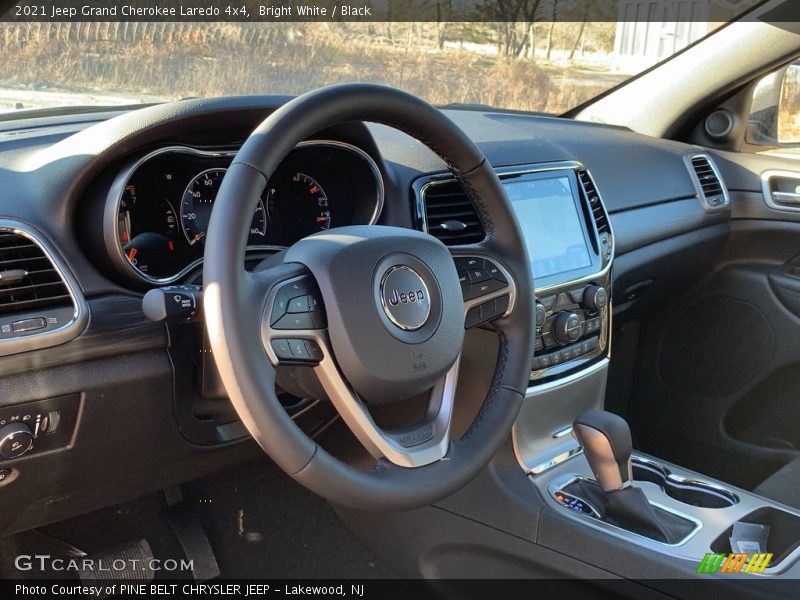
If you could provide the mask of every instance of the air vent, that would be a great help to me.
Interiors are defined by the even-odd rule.
[[[583,189],[592,211],[592,215],[596,225],[599,234],[609,234],[610,230],[608,218],[606,212],[591,176],[587,170],[580,168],[577,172]]]
[[[12,232],[0,232],[0,315],[41,309],[47,307],[71,305],[72,300],[66,285],[50,260],[37,243],[23,235]]]
[[[485,231],[474,207],[461,186],[457,181],[433,184],[423,190],[423,200],[428,232],[449,246],[482,242],[485,237]]]
[[[728,202],[725,190],[718,174],[715,168],[708,157],[704,155],[693,155],[690,160],[692,168],[696,177],[702,193],[702,198],[705,204],[710,208],[717,208],[725,206]]]

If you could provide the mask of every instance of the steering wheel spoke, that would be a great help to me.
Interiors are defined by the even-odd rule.
[[[322,361],[314,369],[324,390],[346,424],[369,453],[376,458],[383,458],[396,465],[410,468],[424,466],[440,460],[447,454],[450,440],[450,431],[460,359],[456,360],[449,370],[429,391],[426,414],[420,423],[398,430],[386,430],[377,425],[366,404],[347,383],[337,367],[332,353],[326,346]]]
[[[516,287],[510,273],[499,260],[486,254],[477,253],[466,249],[451,249],[459,278],[464,303],[465,321],[465,328],[469,329],[510,315],[514,308],[516,296]]]

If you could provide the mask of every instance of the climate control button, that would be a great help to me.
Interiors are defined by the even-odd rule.
[[[553,327],[553,334],[555,338],[559,343],[564,344],[570,343],[580,339],[582,327],[581,319],[578,314],[570,312],[562,312],[557,315]]]
[[[608,295],[604,287],[594,285],[590,285],[584,290],[583,297],[583,302],[586,307],[593,312],[601,310],[606,307],[608,300]]]

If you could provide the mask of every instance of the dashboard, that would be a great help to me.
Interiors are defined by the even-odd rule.
[[[210,352],[200,327],[149,322],[142,313],[142,291],[155,286],[196,283],[201,271],[206,227],[222,177],[241,143],[286,98],[252,97],[190,100],[131,111],[75,117],[0,132],[0,214],[14,219],[13,227],[33,231],[79,300],[81,314],[66,341],[0,357],[0,409],[30,408],[33,417],[59,411],[62,428],[50,446],[8,463],[15,477],[0,489],[4,502],[22,509],[0,517],[2,532],[28,528],[186,480],[262,454],[245,440],[209,367]],[[693,258],[712,252],[728,233],[729,210],[709,211],[701,202],[685,157],[701,149],[686,144],[649,138],[618,128],[536,116],[449,109],[445,114],[467,133],[499,172],[520,222],[547,224],[541,228],[526,226],[541,315],[541,346],[536,352],[540,382],[609,349],[593,347],[594,339],[610,342],[604,316],[622,310],[640,283],[655,279],[650,295],[670,286],[686,269],[668,258],[676,251],[691,252]],[[267,184],[246,233],[250,259],[260,261],[312,232],[343,225],[372,223],[434,231],[429,207],[426,221],[420,185],[453,179],[445,163],[419,142],[380,125],[348,123],[315,134],[288,155]],[[453,190],[445,184],[428,187],[428,200],[439,200],[452,235],[472,231],[469,218],[455,215]],[[591,189],[601,192],[614,248],[613,282]],[[296,406],[305,428],[320,425],[320,413]],[[592,286],[605,287],[615,306],[600,307]],[[570,337],[568,344],[545,342],[546,332]],[[68,471],[74,478],[55,477]]]
[[[184,145],[160,147],[134,160],[120,170],[109,189],[103,219],[105,244],[111,259],[123,275],[151,284],[163,284],[176,281],[201,263],[208,226],[215,200],[235,150],[198,148]],[[384,196],[383,181],[378,167],[370,156],[355,145],[335,140],[315,140],[302,143],[285,158],[268,183],[255,209],[247,240],[249,250],[275,251],[289,246],[305,236],[334,227],[355,224],[374,224],[380,215]]]

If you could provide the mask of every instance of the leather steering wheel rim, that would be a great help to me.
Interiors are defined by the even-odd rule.
[[[505,441],[518,414],[528,383],[535,339],[533,280],[523,237],[497,175],[473,142],[442,112],[414,96],[389,87],[367,84],[342,84],[322,88],[297,97],[271,114],[248,138],[234,158],[217,195],[206,239],[204,266],[204,309],[213,355],[231,402],[251,435],[277,464],[303,486],[337,504],[361,510],[404,510],[431,504],[463,487],[486,465]],[[254,321],[259,323],[265,308],[264,286],[254,284],[254,277],[244,269],[247,229],[259,197],[281,161],[299,142],[332,125],[355,121],[378,122],[409,134],[436,152],[459,180],[481,216],[487,236],[483,243],[461,247],[453,254],[480,255],[499,262],[510,276],[515,290],[513,310],[491,324],[499,336],[499,350],[494,377],[478,415],[462,438],[450,442],[443,459],[410,469],[379,458],[372,469],[364,472],[337,459],[304,434],[285,411],[275,394],[275,374]],[[408,231],[416,236],[442,244],[426,234]],[[280,278],[284,265],[275,269],[274,280]],[[461,298],[445,298],[445,302],[461,302]]]

